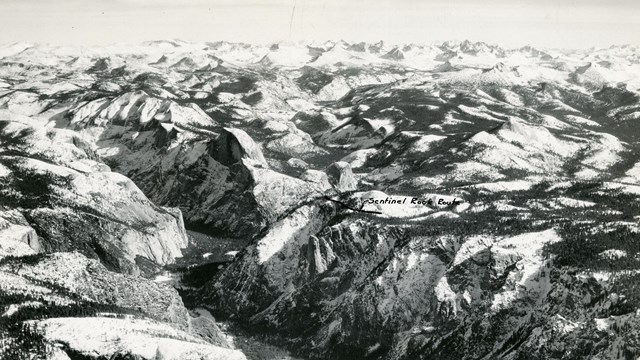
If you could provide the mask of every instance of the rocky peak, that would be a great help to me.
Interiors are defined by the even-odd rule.
[[[228,165],[239,162],[245,162],[253,166],[260,166],[265,168],[269,167],[260,148],[247,133],[240,129],[228,128],[224,128],[217,140],[216,152],[212,155],[223,164]]]

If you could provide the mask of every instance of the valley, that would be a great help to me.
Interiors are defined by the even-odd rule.
[[[194,43],[174,40],[99,47],[70,47],[17,43],[0,49],[0,360],[35,355],[44,359],[348,359],[633,359],[640,356],[640,294],[636,285],[640,267],[640,49],[636,46],[617,46],[589,51],[515,48],[470,41],[424,44],[350,43],[342,41],[261,45],[225,42]]]

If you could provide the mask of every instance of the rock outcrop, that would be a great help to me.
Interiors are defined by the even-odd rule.
[[[239,162],[245,161],[249,164],[255,166],[262,166],[268,169],[268,166],[260,148],[246,132],[238,129],[228,128],[224,128],[218,138],[216,150],[214,154],[217,160],[223,164],[228,165]]]
[[[327,168],[326,172],[328,176],[329,180],[331,184],[337,191],[342,192],[351,191],[356,190],[357,186],[357,182],[352,171],[350,163],[340,161],[333,163]]]
[[[17,256],[36,253],[41,251],[39,240],[36,231],[30,226],[28,222],[20,212],[16,210],[9,210],[5,211],[0,211],[0,254],[5,254],[1,256]]]

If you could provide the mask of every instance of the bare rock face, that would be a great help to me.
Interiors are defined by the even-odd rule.
[[[261,211],[270,224],[278,218],[278,217],[302,203],[320,195],[327,190],[326,184],[320,182],[316,183],[306,181],[292,177],[270,170],[248,166],[253,182],[252,194]]]
[[[211,296],[219,297],[231,311],[240,311],[244,314],[249,314],[253,310],[268,307],[272,302],[287,291],[301,277],[306,278],[307,271],[306,266],[302,266],[301,260],[306,258],[307,254],[306,246],[309,236],[318,233],[335,214],[335,209],[331,203],[323,204],[312,204],[300,207],[284,218],[274,223],[265,235],[255,244],[247,248],[245,255],[231,265],[236,271],[229,271],[206,291],[211,292]],[[245,273],[247,282],[242,290],[235,291],[228,287],[238,281]]]
[[[228,165],[242,161],[246,161],[249,164],[256,166],[262,166],[268,169],[268,166],[260,148],[247,133],[240,129],[228,128],[224,128],[218,139],[217,145],[217,151],[214,156],[223,164]]]
[[[230,343],[225,335],[209,312],[203,309],[197,309],[195,312],[198,316],[191,318],[191,332],[196,335],[197,335],[208,342],[213,345],[224,347],[230,347]],[[192,316],[194,315],[192,311]]]
[[[330,182],[335,189],[339,191],[349,191],[356,190],[357,186],[357,181],[354,176],[351,167],[349,163],[340,161],[332,164],[327,168],[326,172],[329,178]]]
[[[125,176],[108,171],[108,167],[92,158],[95,154],[87,150],[86,142],[74,140],[78,135],[71,131],[37,128],[18,122],[1,122],[0,127],[0,136],[6,140],[0,146],[0,163],[4,170],[0,176],[7,186],[0,189],[0,204],[7,209],[12,209],[11,214],[4,222],[11,225],[13,234],[22,233],[18,240],[25,242],[35,251],[53,252],[78,250],[91,257],[100,259],[108,268],[128,273],[139,273],[135,258],[143,257],[158,265],[168,264],[181,255],[181,248],[186,247],[188,241],[179,210],[166,210],[151,203],[135,184]]]
[[[309,169],[302,173],[300,177],[301,179],[309,182],[314,183],[323,188],[327,189],[331,189],[332,187],[329,181],[328,177],[326,173],[322,171]]]
[[[9,210],[7,211],[0,211],[0,258],[4,256],[15,256],[31,254],[40,252],[41,248],[37,234],[20,212],[15,210]]]
[[[229,128],[225,128],[218,138],[216,150],[212,155],[222,163],[231,166],[230,170],[236,174],[234,180],[240,184],[239,188],[247,187],[251,196],[251,201],[255,203],[261,217],[265,220],[265,225],[271,223],[284,213],[302,202],[327,190],[325,184],[306,181],[283,174],[270,169],[259,146],[242,130]]]

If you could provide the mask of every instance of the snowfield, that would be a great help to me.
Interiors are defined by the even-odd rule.
[[[144,320],[133,320],[110,318],[93,317],[91,318],[58,318],[32,322],[33,326],[44,334],[45,339],[53,343],[58,343],[88,356],[100,356],[109,357],[120,353],[129,354],[147,359],[162,358],[176,360],[243,360],[247,358],[239,351],[214,346],[185,333],[162,324]]]

